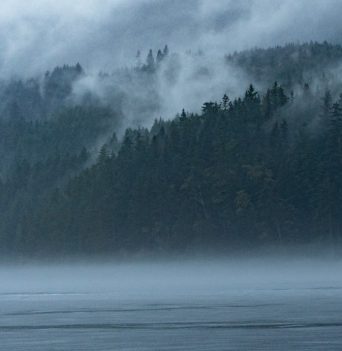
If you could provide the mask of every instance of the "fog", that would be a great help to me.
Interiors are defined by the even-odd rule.
[[[239,1],[225,0],[212,2],[208,0],[171,1],[159,0],[91,0],[73,1],[31,0],[23,2],[18,0],[2,0],[0,6],[0,76],[40,73],[57,65],[81,61],[86,68],[110,71],[114,68],[132,64],[137,50],[155,49],[167,44],[178,52],[202,49],[210,52],[213,57],[218,57],[228,52],[259,46],[280,45],[287,42],[309,41],[311,40],[340,42],[342,27],[340,15],[342,4],[339,0],[304,0],[300,1],[290,0],[283,1],[277,0],[253,0]]]
[[[342,267],[342,261],[289,258],[279,259],[214,259],[210,258],[202,259],[179,259],[155,261],[142,260],[134,262],[93,263],[93,264],[82,263],[47,265],[1,266],[0,271],[0,294],[7,295],[17,294],[22,295],[37,294],[43,296],[63,294],[79,295],[86,294],[110,294],[120,299],[135,298],[168,299],[178,297],[190,297],[223,296],[250,289],[257,291],[272,290],[295,290],[302,291],[304,295],[306,289],[334,288],[342,290],[342,279],[340,274]]]
[[[148,0],[86,0],[70,2],[63,0],[57,2],[49,0],[31,0],[23,3],[18,0],[3,0],[0,5],[0,78],[41,76],[58,65],[81,63],[88,75],[74,85],[74,95],[83,97],[85,93],[90,93],[106,103],[119,105],[124,117],[124,121],[118,133],[122,133],[126,127],[141,126],[150,127],[155,118],[172,118],[183,109],[192,112],[199,112],[203,102],[220,100],[225,93],[231,98],[241,96],[252,79],[239,69],[227,65],[224,61],[225,54],[256,47],[267,47],[291,42],[318,41],[328,40],[333,43],[341,43],[342,25],[339,16],[342,4],[339,0],[274,1],[270,0],[223,1],[195,0],[184,1]],[[169,58],[158,71],[153,83],[125,77],[116,73],[105,81],[98,78],[98,72],[112,73],[119,69],[136,65],[136,53],[140,49],[143,62],[150,48],[155,53],[166,44],[172,52]]]
[[[185,53],[172,53],[164,59],[152,77],[148,75],[137,74],[133,71],[118,70],[111,75],[103,76],[93,71],[74,83],[73,92],[75,101],[88,95],[94,96],[105,104],[112,105],[116,109],[119,105],[124,117],[121,132],[127,127],[137,126],[150,127],[154,120],[159,118],[168,119],[172,118],[183,109],[188,112],[200,112],[203,102],[220,100],[224,94],[228,94],[230,98],[239,96],[244,92],[251,80],[241,68],[228,66],[223,57],[215,57],[215,64],[213,64],[213,56],[209,54]]]

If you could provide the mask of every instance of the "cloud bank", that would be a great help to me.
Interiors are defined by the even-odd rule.
[[[341,0],[282,0],[245,0],[241,1],[225,0],[218,1],[202,0],[80,0],[73,1],[29,0],[24,2],[17,0],[2,0],[0,4],[0,74],[4,76],[37,73],[59,64],[81,62],[87,69],[110,70],[120,66],[133,64],[136,51],[162,47],[166,42],[175,51],[196,50],[200,49],[209,51],[212,56],[221,56],[225,53],[257,46],[263,47],[292,41],[327,40],[333,42],[341,42],[342,26],[340,16],[342,5]]]

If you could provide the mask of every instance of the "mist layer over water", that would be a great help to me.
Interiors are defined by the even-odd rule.
[[[134,263],[123,262],[90,264],[46,265],[0,267],[1,294],[18,293],[44,293],[49,294],[82,293],[90,294],[107,293],[114,295],[118,298],[126,298],[136,294],[140,297],[147,296],[165,298],[188,295],[192,296],[204,294],[226,294],[231,292],[235,289],[250,288],[257,289],[290,288],[296,289],[303,288],[316,288],[321,285],[328,286],[342,286],[342,278],[340,274],[342,267],[342,261],[326,261],[289,259],[267,260],[255,259],[215,260],[215,259],[167,261],[157,262],[138,261]]]
[[[292,350],[339,350],[342,345],[342,293],[341,262],[293,261],[289,259],[285,261],[238,260],[206,260],[154,263],[145,262],[63,266],[0,268],[1,285],[0,292],[0,338],[3,350],[48,350],[123,350]]]

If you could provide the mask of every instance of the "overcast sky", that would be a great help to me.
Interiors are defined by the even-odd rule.
[[[0,75],[39,73],[58,64],[80,62],[87,68],[110,70],[117,66],[133,64],[136,51],[140,49],[145,54],[148,49],[162,47],[167,42],[172,51],[196,50],[202,48],[214,56],[237,50],[257,46],[269,46],[292,41],[327,40],[333,42],[340,42],[342,37],[342,0],[167,0],[17,0],[0,0]]]

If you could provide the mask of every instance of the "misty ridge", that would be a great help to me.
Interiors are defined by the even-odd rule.
[[[209,51],[177,53],[166,45],[158,50],[138,51],[132,68],[117,69],[112,72],[86,72],[81,64],[60,66],[35,78],[3,78],[0,89],[1,165],[1,248],[3,256],[16,255],[28,257],[87,255],[123,255],[135,253],[179,253],[214,250],[222,252],[247,251],[269,247],[281,249],[297,246],[316,252],[321,246],[333,248],[337,254],[341,240],[340,218],[341,200],[340,188],[342,115],[340,74],[342,46],[325,43],[310,42],[302,44],[288,44],[267,49],[252,49],[225,55],[213,61]]]
[[[56,4],[34,0],[29,5],[16,6],[8,0],[1,3],[0,66],[0,252],[3,257],[51,257],[151,255],[202,253],[268,252],[294,250],[316,253],[326,250],[329,254],[338,255],[341,247],[342,171],[342,47],[339,43],[340,23],[337,15],[340,4],[336,0],[321,1],[253,1],[212,4],[206,0],[191,0],[186,3],[149,1],[105,1],[100,9],[95,0],[72,4],[66,14],[64,3]]]

